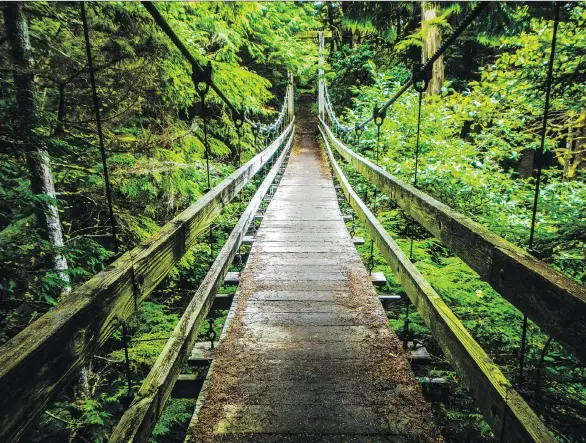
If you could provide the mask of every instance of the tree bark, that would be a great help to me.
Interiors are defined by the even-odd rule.
[[[353,38],[352,33],[350,30],[346,30],[342,29],[341,34],[342,45],[347,45],[351,48],[353,43]],[[348,15],[349,10],[351,3],[349,2],[341,2],[342,16],[343,17]]]
[[[437,17],[438,6],[433,2],[422,2],[422,37],[423,41],[422,60],[423,63],[433,55],[441,45],[442,37],[441,30],[437,27],[428,23]],[[432,77],[430,81],[426,92],[428,95],[439,94],[444,80],[444,68],[443,55],[434,62],[433,66]]]
[[[330,39],[330,57],[332,57],[335,49],[335,33],[334,18],[333,14],[334,14],[332,2],[328,0],[327,5],[327,16],[329,28],[332,34],[332,36]]]
[[[533,176],[536,165],[535,164],[535,149],[527,148],[529,149],[523,149],[520,155],[520,159],[519,163],[516,168],[519,176],[523,178],[527,178]]]
[[[65,109],[65,93],[66,83],[59,83],[59,103],[57,119],[57,123],[54,131],[54,135],[62,135],[64,131]]]
[[[563,181],[568,181],[575,178],[575,174],[583,159],[586,151],[586,143],[583,142],[586,138],[585,126],[574,128],[571,123],[568,128],[568,136],[566,142],[566,149],[562,157],[561,162],[564,168],[562,177]]]
[[[5,2],[4,7],[4,14],[6,34],[11,49],[13,61],[15,68],[13,77],[16,91],[16,105],[15,126],[21,135],[26,156],[32,192],[41,197],[42,204],[37,209],[37,224],[46,238],[57,250],[53,256],[53,264],[55,270],[63,281],[63,292],[67,293],[70,289],[70,281],[67,273],[68,265],[66,258],[57,249],[64,247],[62,230],[56,200],[56,195],[50,165],[49,156],[36,132],[39,122],[39,118],[35,80],[32,72],[34,65],[27,21],[24,11],[24,2]]]

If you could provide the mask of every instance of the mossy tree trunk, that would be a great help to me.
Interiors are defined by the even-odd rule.
[[[54,269],[63,281],[63,292],[70,292],[70,281],[67,273],[68,265],[66,258],[58,250],[64,246],[63,234],[56,200],[56,196],[48,152],[44,149],[42,141],[38,134],[39,116],[37,102],[37,96],[33,71],[34,63],[27,22],[23,2],[5,2],[4,7],[4,14],[6,34],[11,50],[14,67],[14,73],[13,77],[16,93],[16,106],[15,125],[21,135],[29,173],[32,192],[37,196],[40,203],[36,212],[38,226],[45,237],[56,250],[53,255],[53,261]]]
[[[435,2],[422,2],[422,40],[423,38],[422,60],[423,64],[438,50],[441,45],[442,38],[441,29],[432,23],[437,17],[439,8]],[[440,93],[442,85],[444,81],[444,66],[443,55],[434,62],[433,66],[432,77],[428,85],[427,94],[431,95]]]

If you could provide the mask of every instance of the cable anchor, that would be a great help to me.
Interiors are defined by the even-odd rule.
[[[233,116],[233,121],[236,128],[238,129],[242,127],[245,121],[245,111],[240,111]]]
[[[416,91],[421,93],[426,90],[432,77],[432,66],[424,67],[424,65],[420,63],[413,64],[412,74],[413,86]]]
[[[192,70],[192,80],[194,84],[196,90],[202,99],[209,92],[210,86],[212,82],[212,66],[210,61],[208,64],[202,67],[202,71]]]
[[[381,110],[381,108],[375,106],[373,110],[373,119],[376,126],[378,127],[382,126],[383,122],[386,117],[386,110]]]
[[[354,131],[355,131],[356,139],[356,141],[357,145],[360,141],[360,138],[364,131],[363,127],[358,123],[356,123]]]

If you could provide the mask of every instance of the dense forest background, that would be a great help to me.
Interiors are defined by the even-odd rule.
[[[7,341],[116,258],[95,120],[79,3],[3,3],[0,32],[0,344]],[[202,65],[212,60],[214,81],[233,103],[255,121],[270,122],[278,113],[289,70],[303,92],[315,92],[317,69],[317,41],[301,37],[305,31],[323,29],[333,32],[326,43],[328,88],[341,122],[351,125],[367,117],[409,78],[412,65],[433,52],[473,5],[456,2],[349,2],[181,3],[160,3],[156,5]],[[553,3],[493,3],[438,62],[422,110],[419,187],[516,244],[527,248],[548,58],[551,45]],[[201,107],[188,64],[139,3],[87,3],[87,10],[120,253],[133,247],[207,191]],[[543,176],[534,247],[540,259],[584,284],[586,280],[586,82],[586,4],[582,2],[562,5]],[[417,229],[415,259],[418,267],[512,381],[517,377],[522,315],[440,244]],[[128,401],[122,336],[119,332],[43,416],[25,441],[105,441]],[[586,393],[584,365],[530,323],[525,381],[518,388],[560,441],[586,441]],[[205,274],[213,249],[202,239],[128,324],[132,387],[139,387],[194,290]],[[449,381],[448,392],[433,407],[447,442],[492,441],[493,437],[418,316],[410,312],[412,338],[423,342],[436,358],[433,365],[417,369],[420,376],[441,376]],[[410,90],[390,109],[381,130],[381,165],[408,182],[413,176],[418,94]],[[228,109],[215,94],[209,93],[212,187],[239,164],[238,136]],[[171,400],[154,432],[155,442],[182,441],[182,430],[193,412],[193,400]],[[386,199],[378,194],[378,217],[404,248],[409,249],[409,221]],[[216,252],[243,208],[242,201],[235,201],[214,224]],[[357,144],[352,133],[348,145],[373,158],[377,140],[370,126]],[[245,124],[242,136],[243,162],[265,145]],[[389,323],[401,334],[406,324],[402,307],[389,309]],[[375,262],[389,279],[385,293],[402,293],[381,256]],[[361,195],[375,195],[366,181],[346,170]],[[218,312],[215,327],[221,328],[223,316]],[[367,260],[368,244],[360,250]]]

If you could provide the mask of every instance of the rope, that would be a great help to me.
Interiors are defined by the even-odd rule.
[[[553,63],[554,63],[561,3],[556,1],[551,47],[546,82],[546,90],[541,133],[540,147],[537,153],[537,163],[538,163],[533,202],[532,215],[528,245],[528,250],[532,255],[536,255],[534,248],[534,238],[536,223],[536,217],[538,206],[543,165],[543,157],[545,146],[545,142],[550,103],[551,89],[553,77]],[[524,380],[524,363],[526,351],[526,342],[528,317],[524,315],[522,327],[521,350],[520,348],[518,381],[521,385]]]
[[[105,148],[101,121],[101,117],[94,72],[90,41],[89,36],[89,30],[85,8],[85,2],[81,0],[80,4],[86,50],[90,79],[95,116],[102,162],[104,174],[105,189],[110,217],[111,233],[114,245],[114,250],[117,255],[119,252],[119,246],[117,236],[117,231],[113,207],[111,188],[107,164],[107,158]]]

